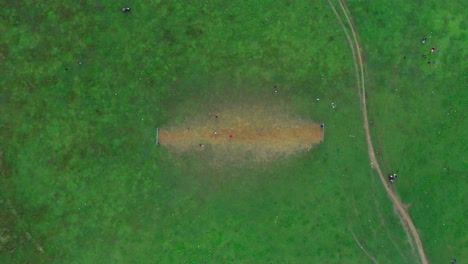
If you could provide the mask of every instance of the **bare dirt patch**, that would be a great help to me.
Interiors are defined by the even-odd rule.
[[[159,138],[161,145],[166,147],[175,152],[198,151],[217,161],[245,161],[266,162],[278,157],[288,156],[299,151],[306,151],[323,140],[323,131],[319,125],[311,121],[288,113],[280,106],[272,107],[265,104],[239,104],[221,107],[212,112],[202,111],[186,118],[182,125],[173,125],[159,130]]]

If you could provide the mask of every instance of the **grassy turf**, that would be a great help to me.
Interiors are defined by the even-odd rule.
[[[4,158],[1,166],[0,221],[1,234],[0,261],[7,262],[89,263],[94,262],[179,263],[230,262],[298,262],[365,263],[368,259],[353,240],[353,231],[367,251],[383,263],[414,263],[417,257],[411,248],[380,182],[369,166],[350,50],[341,28],[327,3],[322,1],[219,1],[185,4],[162,1],[132,2],[132,13],[123,14],[118,4],[96,1],[69,1],[48,5],[28,1],[1,3],[0,31],[4,37],[0,41],[0,70],[9,74],[0,80],[0,145]],[[467,215],[463,176],[467,169],[465,140],[461,144],[466,102],[466,76],[466,66],[460,65],[466,55],[461,48],[466,36],[465,24],[455,16],[457,7],[426,6],[427,13],[416,12],[410,4],[383,7],[349,2],[363,44],[370,89],[368,95],[370,111],[376,125],[373,131],[385,169],[399,171],[398,191],[404,202],[413,203],[410,212],[426,246],[429,258],[435,262],[467,254],[461,250],[467,241],[463,220]],[[203,158],[192,153],[177,156],[153,145],[156,126],[183,122],[201,103],[220,101],[242,101],[246,96],[260,100],[265,96],[277,96],[279,101],[288,101],[298,114],[326,124],[326,140],[312,151],[265,166],[228,164],[212,169]],[[428,68],[420,58],[420,33],[427,27],[414,16],[448,19],[447,28],[434,29],[430,41],[445,33],[440,43],[453,44],[452,50],[440,47],[438,67]],[[428,145],[427,140],[435,139],[438,127],[447,126],[444,111],[451,110],[450,131],[444,130],[438,144]],[[455,87],[437,97],[423,92],[443,85]],[[392,14],[406,11],[404,19],[388,22]],[[434,113],[411,110],[430,103]],[[394,78],[404,64],[409,74]],[[36,250],[39,244],[45,253]],[[384,25],[390,33],[380,30]]]
[[[369,4],[365,7],[352,6],[366,54],[368,81],[368,95],[371,117],[375,122],[373,134],[380,153],[380,160],[387,172],[400,172],[400,177],[396,188],[403,201],[410,206],[409,211],[420,233],[429,259],[436,263],[441,263],[452,257],[468,255],[466,248],[468,241],[465,220],[468,214],[466,200],[467,196],[465,179],[468,172],[466,136],[466,112],[468,103],[467,80],[468,67],[463,62],[468,57],[465,50],[467,29],[459,10],[466,8],[466,4],[450,1],[443,3],[434,1],[426,3],[416,3],[412,6],[404,2],[396,3],[387,6]],[[421,43],[423,36],[427,36],[426,44]],[[431,47],[437,47],[436,52],[430,53]],[[392,19],[397,11],[400,19]],[[379,27],[379,31],[375,31],[375,25]]]

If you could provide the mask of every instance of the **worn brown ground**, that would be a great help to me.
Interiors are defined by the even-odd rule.
[[[269,106],[263,103],[254,105],[239,104],[221,108],[221,111],[203,112],[193,115],[184,120],[183,125],[173,125],[159,130],[159,138],[161,145],[166,147],[175,152],[198,151],[203,151],[203,155],[212,155],[213,159],[220,161],[246,161],[267,162],[279,157],[289,156],[300,151],[306,151],[323,140],[323,131],[318,124],[306,119],[286,113],[278,106]]]

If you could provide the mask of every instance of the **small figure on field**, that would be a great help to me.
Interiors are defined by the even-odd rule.
[[[124,13],[129,12],[132,10],[128,7],[124,7],[123,9],[122,7],[122,10]]]
[[[325,125],[323,123],[319,126],[323,129]]]
[[[233,134],[230,134],[229,137],[232,138],[233,138]]]
[[[216,131],[214,131],[214,135],[217,135],[219,133]]]
[[[432,47],[431,49],[431,53],[434,53],[435,52],[437,48],[436,47]]]
[[[389,181],[392,183],[397,179],[397,175],[395,174],[389,174],[388,177]]]
[[[458,259],[453,259],[451,262],[451,264],[456,264],[457,260]]]
[[[427,37],[424,37],[422,40],[422,44],[425,44],[427,40]]]
[[[199,144],[199,147],[202,148],[205,146],[203,144]]]

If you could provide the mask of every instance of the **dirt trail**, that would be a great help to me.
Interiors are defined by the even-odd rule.
[[[389,186],[387,181],[381,170],[376,158],[370,134],[365,93],[365,76],[360,44],[358,40],[356,30],[344,0],[337,0],[349,25],[353,36],[353,42],[347,30],[347,29],[330,0],[327,0],[333,10],[345,32],[352,50],[355,68],[356,68],[357,80],[360,96],[361,94],[361,102],[363,109],[363,115],[364,127],[368,149],[369,156],[371,161],[371,166],[377,170],[380,179],[390,197],[399,216],[402,224],[412,245],[413,239],[416,244],[421,263],[425,264],[429,263],[426,257],[423,246],[416,228],[413,223],[405,207],[395,193]],[[409,228],[410,234],[407,232]]]

